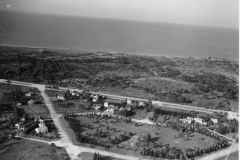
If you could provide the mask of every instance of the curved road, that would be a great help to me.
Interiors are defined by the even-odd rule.
[[[72,160],[79,160],[78,154],[82,152],[89,152],[93,153],[98,152],[103,155],[108,156],[129,160],[139,160],[139,157],[134,157],[115,153],[96,149],[83,147],[74,145],[67,134],[67,133],[64,129],[59,119],[62,115],[55,112],[51,101],[45,92],[45,85],[15,81],[11,81],[13,84],[25,86],[38,88],[40,91],[45,103],[49,110],[51,116],[54,122],[54,123],[59,130],[59,134],[61,135],[61,139],[57,141],[51,141],[54,143],[58,146],[66,148],[67,151]],[[183,109],[192,110],[209,113],[217,112],[221,112],[222,111],[216,110],[211,110],[203,108],[189,106],[163,102],[157,101],[153,101],[154,106],[155,105],[159,105],[167,107]],[[204,157],[200,158],[200,160],[209,160],[209,159],[213,160],[224,156],[228,154],[233,152],[238,151],[238,144],[234,144],[229,148],[207,155]],[[146,99],[142,99],[123,96],[112,95],[108,94],[93,92],[91,93],[99,94],[114,98],[125,99],[129,99],[143,101],[147,101]],[[230,114],[234,116],[238,119],[238,113],[232,112],[228,112],[228,114]],[[0,78],[0,82],[6,82],[6,80]],[[69,89],[67,88],[59,88],[63,90]],[[33,140],[35,139],[30,139]]]

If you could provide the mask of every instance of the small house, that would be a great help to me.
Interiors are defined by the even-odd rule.
[[[133,101],[129,99],[127,99],[127,103],[128,105],[132,105],[133,103]]]
[[[99,110],[101,107],[101,105],[99,104],[94,104],[93,107],[95,110]]]
[[[104,107],[108,107],[108,102],[104,102]]]
[[[35,93],[31,92],[27,92],[26,91],[25,96],[30,97]]]
[[[28,101],[28,105],[33,105],[35,101],[32,99]]]
[[[20,125],[18,124],[19,123],[15,124],[15,127],[18,129],[20,129]]]
[[[211,118],[211,121],[215,124],[219,123],[218,122],[218,119],[214,118]]]
[[[93,99],[92,100],[93,102],[97,102],[99,100],[99,96],[97,95],[93,95],[92,97]]]
[[[17,103],[16,106],[21,106],[23,104],[21,103]]]
[[[203,124],[203,118],[194,118],[194,121],[201,124],[202,122]]]
[[[147,104],[143,101],[139,101],[138,107],[145,107],[146,105]]]
[[[65,100],[64,96],[62,95],[57,95],[57,100]]]

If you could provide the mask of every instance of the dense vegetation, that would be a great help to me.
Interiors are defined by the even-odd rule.
[[[238,95],[239,93],[236,79],[232,76],[238,76],[238,63],[226,60],[220,61],[205,59],[154,57],[120,54],[112,54],[104,52],[93,53],[87,52],[79,54],[62,54],[46,50],[39,52],[32,49],[25,52],[16,49],[0,48],[0,78],[47,84],[45,83],[67,86],[71,85],[76,87],[94,89],[116,91],[114,92],[128,90],[128,94],[135,90],[139,90],[147,96],[150,95],[156,100],[185,104],[190,104],[201,107],[225,110],[233,110],[238,104]],[[139,96],[133,93],[131,94],[137,97]]]

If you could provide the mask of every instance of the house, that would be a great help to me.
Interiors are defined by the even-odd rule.
[[[93,107],[96,111],[97,110],[101,109],[102,106],[99,104],[94,104]]]
[[[164,123],[156,123],[156,125],[161,127],[165,127],[168,126]]]
[[[146,105],[147,104],[143,101],[139,101],[138,107],[145,107]]]
[[[129,99],[127,99],[127,103],[128,105],[132,105],[133,103],[133,101]]]
[[[39,116],[38,118],[39,124],[38,123],[39,127],[35,129],[36,133],[39,133],[37,134],[42,133],[47,133],[48,132],[48,128],[45,124],[43,119]]]
[[[23,104],[21,103],[17,103],[16,106],[21,106]]]
[[[203,118],[194,118],[194,121],[201,124],[202,122],[203,124]]]
[[[28,101],[28,105],[33,105],[35,101],[32,99]]]
[[[214,124],[218,123],[218,119],[214,118],[211,118],[211,120]]]
[[[74,91],[70,90],[70,94],[73,96],[78,96],[79,98],[80,94],[78,91]]]
[[[35,122],[39,122],[44,120],[43,119],[40,115],[36,118],[35,117]]]
[[[133,110],[132,109],[132,106],[129,106],[129,105],[125,108],[129,111]]]
[[[104,107],[108,107],[108,102],[104,102]]]
[[[194,119],[191,117],[186,117],[188,118],[180,119],[181,122],[191,124]]]
[[[24,120],[25,122],[25,117],[23,117],[19,120],[23,122]]]
[[[65,97],[62,95],[57,95],[57,100],[65,100]]]
[[[19,124],[15,124],[15,127],[18,129],[20,129],[20,125]]]
[[[31,92],[27,92],[26,91],[25,96],[30,97],[35,93]]]
[[[93,100],[91,101],[96,102],[99,100],[99,96],[98,95],[94,95],[92,96]]]
[[[113,113],[118,110],[118,106],[110,105],[108,106],[106,111],[109,112]]]

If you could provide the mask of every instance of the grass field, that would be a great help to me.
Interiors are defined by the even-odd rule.
[[[44,118],[51,118],[49,111],[46,105],[44,104],[35,104],[33,105],[24,105],[17,107],[24,110],[30,117],[35,117],[39,115]]]
[[[0,159],[3,160],[35,160],[65,160],[70,159],[65,149],[64,148],[56,147],[49,146],[49,145],[44,143],[27,140],[23,139],[19,140],[11,139],[13,140],[5,141],[6,142],[0,144]]]
[[[125,135],[130,132],[134,133],[127,140],[120,143],[121,149],[113,147],[108,150],[122,154],[132,155],[135,156],[139,156],[139,153],[142,149],[136,145],[138,139],[142,139],[145,135],[150,134],[152,138],[151,139],[150,147],[152,147],[155,149],[161,149],[164,145],[169,145],[169,147],[175,147],[185,150],[183,149],[189,148],[194,149],[195,147],[204,148],[210,146],[215,143],[215,140],[211,138],[204,135],[198,133],[194,133],[190,134],[188,140],[184,140],[184,136],[179,138],[175,138],[179,135],[179,132],[175,130],[169,128],[159,127],[144,124],[137,126],[133,123],[126,123],[120,120],[116,122],[109,122],[114,119],[103,119],[99,120],[99,123],[91,123],[97,120],[97,117],[92,118],[83,116],[78,116],[80,117],[75,117],[83,124],[85,123],[95,126],[91,129],[84,129],[81,134],[88,135],[93,138],[93,135],[96,131],[101,129],[103,133],[101,139],[107,141],[109,137],[113,138],[115,137],[119,137],[120,133]],[[105,128],[109,125],[109,129]],[[95,147],[100,149],[102,147]],[[157,145],[161,143],[161,145]]]

